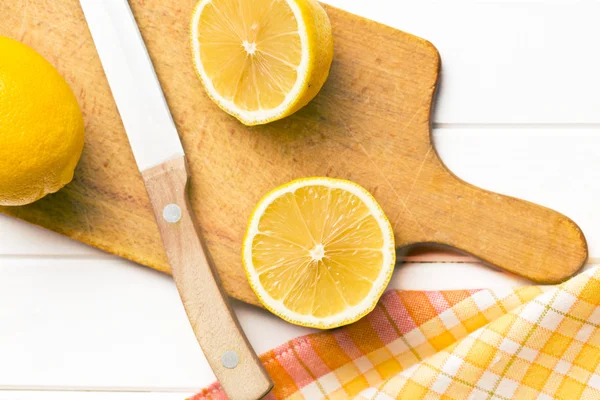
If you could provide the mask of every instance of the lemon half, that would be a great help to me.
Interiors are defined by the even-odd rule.
[[[273,313],[290,322],[300,325],[324,329],[332,328],[354,322],[373,309],[391,278],[395,263],[395,244],[392,228],[382,209],[366,189],[350,181],[318,177],[297,180],[277,188],[265,196],[257,205],[250,219],[243,245],[243,261],[250,284],[263,305]]]
[[[202,0],[196,5],[191,24],[191,43],[195,68],[208,94],[221,108],[247,125],[263,124],[290,115],[308,103],[320,90],[327,78],[333,56],[333,42],[330,22],[324,10],[315,0]]]

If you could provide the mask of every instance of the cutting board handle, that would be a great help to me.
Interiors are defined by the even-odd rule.
[[[182,156],[145,171],[142,174],[157,222],[175,282],[179,291],[184,307],[197,339],[212,369],[230,400],[256,400],[266,395],[273,386],[269,376],[248,342],[230,306],[201,238],[199,230],[188,200],[187,189],[189,174],[185,157]]]
[[[448,175],[442,190],[447,195],[436,212],[437,217],[430,220],[430,233],[428,241],[450,246],[471,254],[488,264],[501,268],[539,283],[554,284],[563,281],[578,271],[586,262],[588,255],[586,239],[577,224],[567,217],[553,210],[522,200],[484,190],[463,181],[446,169]]]

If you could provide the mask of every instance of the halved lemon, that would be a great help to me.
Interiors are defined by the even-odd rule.
[[[320,90],[327,78],[333,55],[333,42],[330,22],[324,9],[314,0],[202,0],[196,5],[191,24],[191,42],[195,68],[208,94],[221,108],[247,125],[262,124],[288,116],[308,103]]]
[[[285,320],[295,324],[323,329],[333,328],[354,322],[372,310],[390,280],[395,264],[395,246],[392,228],[382,209],[367,190],[353,182],[337,179],[316,177],[296,180],[277,188],[265,196],[257,205],[250,219],[243,245],[243,262],[251,286],[264,306],[272,312]]]

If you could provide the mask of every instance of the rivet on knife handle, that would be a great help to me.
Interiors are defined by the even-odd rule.
[[[142,173],[168,258],[170,266],[187,314],[197,339],[201,346],[207,359],[225,392],[231,400],[259,399],[267,393],[272,386],[269,376],[247,341],[230,307],[202,243],[198,228],[188,201],[187,190],[188,173],[184,157],[179,157],[147,170]]]

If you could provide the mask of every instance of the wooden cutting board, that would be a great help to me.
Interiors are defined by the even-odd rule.
[[[384,208],[394,228],[398,248],[429,242],[455,247],[486,262],[545,283],[563,280],[583,266],[587,256],[586,240],[579,228],[569,219],[553,211],[527,202],[485,191],[461,181],[442,164],[430,140],[430,113],[440,65],[438,51],[427,41],[331,7],[325,7],[333,24],[335,55],[329,79],[318,97],[295,115],[269,125],[249,128],[221,111],[207,98],[194,72],[188,42],[188,25],[195,0],[131,0],[131,5],[152,58],[182,140],[192,170],[191,201],[211,253],[229,295],[256,305],[256,298],[246,282],[240,256],[242,238],[250,212],[265,192],[294,178],[325,175],[353,180],[369,189]],[[0,1],[0,34],[20,40],[40,52],[63,74],[79,100],[86,121],[86,146],[73,182],[62,190],[26,207],[4,208],[0,211],[161,271],[169,271],[148,199],[93,43],[77,0]]]

